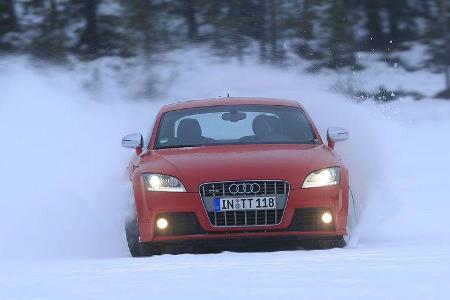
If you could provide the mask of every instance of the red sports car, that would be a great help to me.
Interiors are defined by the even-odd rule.
[[[136,153],[129,166],[135,201],[135,216],[126,222],[125,230],[130,251],[133,256],[140,256],[158,254],[168,245],[219,246],[258,244],[284,245],[291,242],[302,245],[306,248],[344,247],[353,215],[349,192],[348,171],[334,150],[334,142],[349,138],[346,129],[335,127],[329,128],[325,145],[310,117],[298,102],[278,99],[252,98],[217,98],[165,105],[158,114],[147,146],[141,134],[131,134],[123,137],[122,146],[135,149]]]

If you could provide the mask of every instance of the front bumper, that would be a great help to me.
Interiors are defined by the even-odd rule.
[[[205,238],[201,237],[189,239],[179,239],[159,241],[153,241],[152,245],[163,247],[171,246],[190,247],[194,247],[194,249],[201,250],[207,249],[208,251],[217,248],[221,251],[228,250],[232,251],[241,250],[250,251],[261,250],[279,250],[280,248],[287,249],[291,248],[296,249],[298,246],[305,245],[306,242],[322,240],[329,241],[335,241],[340,238],[340,236],[323,234],[305,235],[299,235],[294,234],[290,235],[286,235],[238,236],[233,235],[231,236],[223,237]]]
[[[264,238],[270,239],[280,237],[292,239],[328,236],[342,236],[346,234],[347,209],[348,205],[348,192],[338,186],[310,189],[290,189],[289,197],[281,223],[277,225],[260,226],[214,227],[208,218],[199,193],[183,193],[143,192],[136,195],[136,202],[141,238],[141,242],[159,242],[194,241],[213,243],[222,239],[229,241],[238,239],[253,240]],[[155,222],[158,217],[166,217],[169,221],[169,227],[163,231],[157,229]],[[327,226],[321,222],[320,217],[325,210],[333,215],[333,222]]]

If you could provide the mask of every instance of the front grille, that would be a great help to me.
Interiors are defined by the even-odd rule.
[[[270,195],[276,195],[287,194],[289,188],[289,184],[284,181],[232,181],[228,182],[219,182],[202,184],[200,187],[200,192],[203,197],[228,196],[247,196]],[[230,186],[234,184],[241,184],[244,183],[257,184],[261,187],[258,192],[246,192],[242,193],[234,194],[230,192]]]
[[[155,236],[166,236],[187,235],[202,234],[206,233],[200,225],[195,213],[179,212],[177,213],[167,213],[158,215],[156,219],[163,217],[168,220],[169,225],[166,229],[162,230],[158,229],[155,225]]]
[[[289,231],[334,231],[335,227],[334,220],[328,224],[322,222],[321,219],[322,214],[326,212],[332,212],[326,208],[300,208],[296,209],[290,225],[287,229]]]
[[[243,226],[266,225],[275,225],[280,223],[283,215],[284,209],[278,209],[276,210],[259,210],[220,212],[208,212],[208,215],[210,222],[216,226]]]
[[[207,213],[208,218],[211,224],[216,227],[251,226],[274,225],[280,224],[283,217],[287,201],[288,192],[290,187],[288,182],[279,180],[257,180],[255,181],[234,181],[207,183],[200,185],[199,189],[202,200]],[[277,203],[277,209],[259,210],[231,211],[216,212],[214,206],[214,199],[218,197],[244,197],[247,196],[275,196]],[[233,189],[232,185],[246,185],[253,185],[254,189],[245,191]]]

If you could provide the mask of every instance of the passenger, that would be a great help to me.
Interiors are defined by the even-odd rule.
[[[252,124],[252,128],[256,139],[261,139],[271,134],[274,130],[270,124],[270,121],[267,119],[270,118],[266,115],[262,114],[255,117]]]

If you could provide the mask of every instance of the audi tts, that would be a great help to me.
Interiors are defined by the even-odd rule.
[[[133,214],[126,223],[125,229],[129,250],[133,256],[144,256],[158,254],[170,245],[210,246],[251,245],[267,244],[276,246],[291,243],[307,248],[320,249],[344,246],[349,235],[349,228],[354,220],[353,204],[349,195],[348,171],[334,149],[335,142],[347,139],[349,135],[345,129],[333,126],[327,130],[327,143],[324,143],[315,125],[303,107],[296,101],[260,98],[220,98],[183,102],[164,106],[158,113],[147,143],[140,133],[129,134],[122,139],[122,146],[135,149],[135,155],[131,161],[128,170],[134,193]]]

